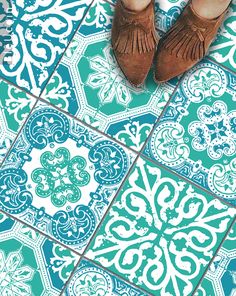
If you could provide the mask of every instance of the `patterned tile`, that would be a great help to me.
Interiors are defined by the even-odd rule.
[[[38,96],[42,90],[73,35],[91,2],[91,0],[60,0],[41,1],[41,0],[24,1],[12,0],[13,10],[13,14],[15,19],[12,28],[13,50],[14,59],[11,64],[2,66],[0,68],[1,75],[5,77],[12,82]]]
[[[152,70],[150,72],[146,84],[141,88],[136,88],[130,85],[119,68],[112,52],[110,44],[110,35],[111,23],[113,12],[113,6],[102,1],[95,1],[87,17],[82,24],[81,28],[76,34],[70,46],[49,82],[45,91],[41,97],[48,99],[53,104],[63,109],[102,131],[110,135],[130,147],[139,151],[142,147],[153,126],[171,95],[177,82],[177,79],[170,81],[169,83],[158,85],[154,83]]]
[[[78,268],[67,286],[63,296],[72,296],[85,295],[90,296],[94,295],[109,296],[116,296],[120,295],[125,296],[145,296],[148,295],[138,290],[112,274],[97,266],[87,260],[82,260],[80,263]]]
[[[39,103],[26,123],[0,171],[0,206],[4,211],[16,216],[20,219],[49,235],[60,242],[77,250],[83,250],[108,206],[114,197],[134,158],[134,155],[112,141],[87,128],[74,120],[44,103]]]
[[[18,132],[22,125],[25,121],[35,102],[35,99],[26,94],[13,86],[8,84],[0,79],[0,164],[8,151],[13,141],[16,137]]]
[[[86,256],[91,259],[98,262],[103,266],[119,274],[155,295],[174,295],[190,295],[197,284],[215,252],[236,213],[236,210],[211,197],[193,186],[184,182],[173,175],[151,163],[140,158],[130,175],[93,241],[90,246]]]
[[[29,296],[33,295],[42,296],[54,296],[59,295],[79,259],[77,255],[46,238],[38,233],[22,224],[11,219],[0,212],[0,291],[1,295],[18,296],[16,295]]]
[[[236,17],[236,0],[233,0],[229,9],[229,12],[221,28],[215,41],[212,45],[210,53],[210,56],[216,60],[219,63],[227,67],[236,72]]]
[[[235,106],[236,96],[236,76],[228,71],[224,70],[215,64],[205,60],[189,71],[185,76],[176,92],[173,96],[170,104],[155,130],[144,152],[154,159],[168,166],[180,174],[201,186],[211,191],[215,194],[236,206],[236,110]]]
[[[232,229],[216,257],[214,261],[211,265],[209,270],[204,278],[202,283],[200,287],[195,296],[213,296],[217,295],[224,296],[236,296],[236,247],[235,243],[236,237],[236,225],[235,223]]]

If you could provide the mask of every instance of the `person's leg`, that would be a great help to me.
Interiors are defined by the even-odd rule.
[[[142,85],[146,78],[151,67],[156,50],[156,46],[159,41],[155,28],[154,0],[117,0],[112,28],[112,47],[117,61],[122,71],[131,84],[138,86]]]
[[[208,19],[212,19],[216,18],[222,14],[226,9],[230,3],[232,1],[230,0],[192,0],[192,3],[193,7],[197,14],[204,18]]]
[[[150,4],[151,0],[122,0],[122,1],[126,8],[127,8],[134,11],[142,11],[144,9]]]

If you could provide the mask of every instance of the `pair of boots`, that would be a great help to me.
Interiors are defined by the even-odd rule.
[[[183,73],[192,67],[204,57],[217,33],[226,13],[225,12],[217,18],[212,20],[203,18],[195,12],[191,3],[187,6],[175,24],[160,41],[156,33],[155,27],[154,0],[142,11],[138,12],[132,11],[126,8],[122,2],[122,0],[118,0],[116,7],[112,30],[112,46],[118,63],[121,69],[131,84],[135,86],[139,86],[143,84],[151,67],[155,54],[155,71],[154,78],[156,82],[164,82]],[[156,49],[158,42],[159,44],[157,50]]]

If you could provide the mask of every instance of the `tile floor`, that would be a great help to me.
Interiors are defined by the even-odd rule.
[[[0,295],[47,296],[88,296],[92,295],[153,296],[236,296],[236,47],[236,0],[232,1],[228,14],[206,58],[182,76],[160,85],[154,83],[151,70],[143,87],[136,89],[129,84],[117,66],[110,45],[110,34],[115,0],[56,0],[44,2],[39,0],[25,1],[12,0],[12,9],[15,21],[12,27],[13,58],[11,63],[2,63],[0,68]],[[158,0],[156,4],[156,25],[160,35],[167,31],[186,5],[187,0]],[[0,3],[0,16],[7,7]],[[0,21],[0,27],[4,20],[4,16]]]

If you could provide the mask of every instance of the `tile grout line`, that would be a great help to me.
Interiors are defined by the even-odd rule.
[[[169,104],[173,95],[178,87],[185,73],[184,73],[173,92],[163,110],[157,119],[145,143],[140,151],[139,150],[138,155],[130,169],[135,165],[139,157],[143,155],[147,142],[148,142],[164,112],[163,112]],[[1,167],[16,141],[28,119],[30,115],[35,108],[37,104],[40,99],[44,101],[44,99],[42,99],[24,90],[7,80],[2,78],[4,80],[21,90],[27,94],[27,93],[31,96],[36,98],[36,101],[29,114],[26,120],[18,132],[16,137],[11,146],[8,152],[1,163],[0,166]],[[62,55],[55,67],[52,73],[47,80],[45,87],[41,91],[39,96],[41,96],[46,88],[47,85],[54,73],[57,67],[71,43],[75,35],[79,29],[84,19],[87,15],[94,1],[93,0],[87,10],[84,16],[81,20],[79,25],[75,31],[75,32],[71,38],[71,41],[69,42]],[[75,251],[62,244],[60,244],[64,247],[79,255],[80,258],[74,269],[71,273],[70,277],[71,279],[80,262],[84,258],[92,262],[94,262],[88,259],[83,255],[81,255]],[[50,240],[55,241],[58,245],[61,242],[59,242],[41,232],[27,224],[24,223],[20,220],[14,218],[16,217],[11,217],[15,220],[17,220],[21,223],[31,228],[35,231],[40,233],[44,236],[49,238]],[[224,69],[230,72],[235,73],[226,66],[220,64],[211,58],[212,57],[206,56],[210,61],[218,65]],[[86,122],[81,121],[81,123],[88,126],[88,128],[91,128],[107,137],[108,135],[89,125],[84,123]],[[138,152],[128,147],[122,143],[115,141],[120,145],[122,144],[125,148],[130,150],[136,154]],[[123,186],[122,184],[119,189],[112,202],[113,203],[121,189]],[[69,280],[67,280],[62,291],[60,295],[62,294],[68,284]],[[100,224],[102,223],[108,212],[108,210],[104,215],[102,220]],[[83,253],[84,254],[88,247],[91,242],[92,238],[91,239]],[[196,186],[202,190],[203,188],[192,182],[191,183]],[[128,179],[129,173],[128,173],[124,180],[124,183]],[[109,1],[103,0],[113,6],[115,5]],[[156,162],[147,157],[144,157],[150,160],[154,163]],[[227,233],[227,235],[233,225],[233,221],[231,226]],[[101,226],[99,225],[95,232],[96,233]],[[220,248],[223,243],[225,238],[220,245],[218,249]],[[183,177],[175,173],[178,177],[182,178]],[[208,190],[204,190],[205,192],[210,193],[214,197]],[[215,197],[221,201],[222,201],[220,197]],[[73,117],[72,115],[68,113],[69,117]],[[61,111],[65,111],[59,108],[57,109]],[[136,286],[132,283],[129,283],[133,286]],[[114,138],[110,137],[114,142]],[[191,181],[187,179],[186,181],[188,182]],[[49,104],[47,100],[45,103]],[[166,168],[164,165],[163,167],[165,170]],[[74,119],[78,120],[75,116]],[[138,289],[142,290],[139,286]],[[113,273],[115,276],[119,276]],[[54,108],[56,107],[51,104]],[[170,169],[168,170],[173,173]],[[111,274],[112,272],[108,270]],[[217,250],[216,254],[219,251]],[[109,208],[111,208],[111,204]],[[94,234],[92,237],[96,235]],[[105,270],[107,269],[103,267]],[[195,289],[194,292],[195,294]]]
[[[33,106],[32,107],[32,108],[28,114],[27,118],[26,119],[18,131],[16,136],[9,148],[9,149],[3,159],[1,163],[0,164],[0,171],[2,167],[3,167],[4,163],[9,155],[17,140],[21,134],[22,131],[29,119],[31,114],[33,113],[33,111],[35,108],[37,104],[39,99],[37,98]]]
[[[236,206],[235,206],[232,204],[231,204],[222,198],[219,197],[210,191],[209,191],[203,187],[202,187],[198,184],[193,182],[192,180],[188,179],[185,177],[179,174],[175,171],[170,169],[170,167],[166,166],[163,164],[158,162],[158,161],[148,157],[147,155],[143,154],[142,153],[142,157],[147,160],[154,164],[154,165],[158,166],[168,172],[171,173],[176,176],[180,179],[181,179],[187,183],[191,184],[191,185],[196,187],[202,191],[209,195],[213,198],[218,200],[223,203],[229,207],[230,207],[236,210]]]
[[[19,219],[18,217],[14,216],[13,215],[9,213],[4,211],[5,210],[0,209],[0,213],[2,213],[4,214],[13,220],[21,224],[22,224],[36,232],[38,232],[41,236],[45,237],[50,240],[66,249],[67,249],[72,252],[78,256],[82,257],[82,254],[77,251],[73,249],[69,246],[65,245],[59,241],[45,233],[38,229],[33,227],[32,225],[28,224],[24,221]]]
[[[101,265],[99,263],[95,262],[92,260],[88,258],[84,255],[83,258],[84,259],[90,262],[99,268],[102,268],[111,274],[115,276],[121,280],[132,286],[148,295],[149,296],[153,296],[155,295],[151,294],[144,289],[139,286],[138,286],[135,284],[130,282],[126,279],[122,278],[123,277],[119,275],[114,272],[109,270],[110,269],[105,268]]]
[[[137,153],[135,150],[136,157],[126,176],[123,181],[113,199],[111,202],[111,203],[104,214],[95,231],[89,240],[89,241],[83,253],[82,252],[82,257],[86,258],[85,255],[85,254],[89,248],[92,241],[100,229],[102,225],[102,224],[113,205],[118,196],[118,195],[121,191],[122,190],[125,183],[128,179],[130,175],[130,174],[135,166],[142,153],[142,149]],[[166,105],[163,109],[157,120],[158,121],[161,117],[165,110],[165,109],[171,100],[171,99],[173,95],[177,89],[180,83],[181,79],[180,79],[173,91]],[[149,137],[148,136],[143,146],[143,148],[145,147],[149,139]],[[82,121],[75,117],[75,118],[77,121],[82,122]],[[69,284],[69,281],[67,281],[66,286]],[[76,270],[73,270],[73,275],[75,271]],[[131,283],[129,284],[133,285],[135,284]],[[128,147],[124,145],[127,149]],[[45,100],[43,99],[42,99],[43,101]],[[98,131],[97,128],[96,131]],[[93,262],[93,260],[90,261]],[[59,295],[62,296],[62,294]]]
[[[223,245],[223,244],[226,240],[228,235],[232,229],[232,226],[233,228],[235,221],[236,223],[236,217],[235,217],[232,222],[225,234],[225,236],[224,236],[222,241],[221,242],[212,258],[208,264],[208,265],[205,271],[199,281],[192,293],[192,296],[196,296],[195,294],[200,286],[207,273],[208,272],[211,265],[214,261],[216,256],[218,255],[218,253]]]
[[[130,174],[135,166],[136,163],[139,157],[138,155],[137,155],[133,163],[130,167],[125,177],[119,187],[115,195],[111,201],[111,202],[107,209],[104,213],[94,232],[90,238],[89,237],[87,245],[84,250],[81,255],[83,258],[85,254],[89,248],[92,241],[96,235],[98,231],[101,228],[102,224],[110,210],[121,191]],[[67,280],[66,286],[67,286],[69,282]],[[76,270],[73,270],[73,274],[75,271]]]
[[[81,255],[77,263],[74,268],[71,272],[70,276],[69,277],[65,282],[63,288],[59,294],[59,296],[62,296],[66,289],[68,284],[73,277],[75,273],[75,272],[79,266],[83,258]]]
[[[61,62],[63,58],[64,57],[66,52],[70,46],[75,36],[79,30],[83,22],[87,16],[91,8],[91,7],[96,0],[92,0],[90,4],[87,8],[85,13],[81,20],[80,20],[78,25],[75,30],[74,34],[72,34],[71,38],[60,57],[57,63],[56,63],[52,72],[49,76],[45,82],[45,86],[42,88],[40,94],[39,92],[39,97],[41,97],[47,86],[50,80],[54,74],[56,70],[56,69]]]
[[[65,290],[68,284],[73,276],[79,265],[82,259],[86,259],[86,260],[91,262],[97,266],[104,269],[106,271],[116,276],[128,284],[144,292],[148,295],[153,296],[152,294],[148,294],[148,292],[144,290],[140,287],[134,284],[123,278],[107,268],[100,265],[92,260],[88,258],[84,255],[66,245],[62,244],[61,242],[56,240],[52,237],[45,233],[40,230],[37,229],[16,217],[0,209],[0,213],[2,213],[14,221],[29,228],[34,231],[38,233],[43,237],[64,248],[70,251],[79,257],[79,261],[76,264],[74,268],[71,272],[71,274],[67,281],[65,283],[63,289],[60,293],[59,295],[61,296]]]
[[[108,134],[89,124],[81,119],[69,113],[69,112],[62,109],[54,105],[49,101],[45,99],[40,97],[38,100],[61,112],[62,113],[67,116],[83,125],[95,132],[113,141],[120,146],[121,146],[126,149],[133,153],[138,154],[139,152],[125,145],[124,143],[120,142]]]

